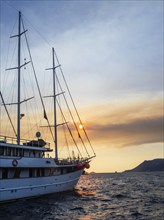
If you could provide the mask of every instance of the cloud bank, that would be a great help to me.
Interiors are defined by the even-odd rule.
[[[123,147],[139,145],[147,144],[152,143],[162,143],[164,140],[163,109],[162,99],[146,100],[146,104],[143,99],[136,103],[129,103],[129,105],[124,106],[118,103],[112,106],[108,104],[96,107],[91,111],[93,115],[93,121],[89,121],[87,125],[86,125],[89,132],[91,138],[96,145],[105,145],[111,147]],[[90,113],[90,117],[92,117]]]

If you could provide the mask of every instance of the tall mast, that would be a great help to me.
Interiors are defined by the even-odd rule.
[[[18,30],[18,96],[17,111],[17,144],[20,144],[20,76],[21,68],[20,64],[21,50],[21,13],[19,10],[19,15]]]
[[[28,64],[31,61],[27,62],[25,62],[22,66],[21,63],[21,35],[25,33],[28,30],[23,30],[25,31],[21,32],[21,22],[22,21],[21,19],[22,15],[21,17],[21,13],[19,10],[19,15],[18,30],[18,34],[16,35],[11,36],[10,38],[13,38],[18,37],[18,66],[16,67],[10,68],[5,70],[10,70],[17,69],[18,71],[18,94],[17,103],[9,103],[12,104],[17,104],[17,143],[19,146],[20,142],[20,118],[21,120],[20,115],[20,107],[21,103],[22,103],[29,100],[30,99],[32,98],[26,99],[25,100],[21,102],[20,99],[21,98],[20,95],[21,90],[20,87],[21,68],[22,67]]]
[[[55,157],[57,161],[58,159],[58,150],[57,135],[57,121],[56,117],[57,119],[56,114],[56,72],[55,68],[56,70],[55,63],[54,48],[52,48],[52,52],[53,66],[52,71],[53,69],[53,89],[54,105],[54,135],[55,151]]]

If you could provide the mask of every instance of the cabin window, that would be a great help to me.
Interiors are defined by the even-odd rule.
[[[24,149],[19,149],[19,156],[22,156],[20,157],[24,156]]]
[[[31,157],[31,150],[29,150],[29,157]]]
[[[41,156],[41,155],[40,151],[39,151],[34,152],[36,153],[35,157],[40,158]]]
[[[25,157],[29,157],[30,156],[29,151],[30,150],[26,149],[24,151],[24,155]]]
[[[16,153],[16,148],[13,148],[13,156],[18,156],[16,155],[17,151]]]
[[[36,155],[36,153],[34,149],[33,152],[34,158]]]
[[[56,172],[60,173],[61,169],[59,167],[58,169],[57,167]]]
[[[29,169],[29,177],[32,177],[32,169]]]
[[[29,177],[36,177],[35,170],[36,169],[30,168],[29,171]]]
[[[2,168],[2,179],[7,179],[8,177],[8,169],[6,168]]]
[[[56,168],[51,168],[51,172],[50,175],[53,176],[56,174]]]
[[[37,177],[40,177],[41,175],[40,169],[38,167],[37,172]]]
[[[16,148],[16,156],[18,156],[19,150],[20,149]]]
[[[4,155],[4,147],[0,146],[0,155]]]
[[[6,154],[7,156],[11,156],[11,148],[7,148],[7,153]]]
[[[20,178],[28,178],[29,176],[29,169],[23,168],[21,169]]]
[[[50,175],[51,173],[51,168],[45,168],[44,171],[44,176],[47,176],[45,177],[50,176],[52,175]]]
[[[14,177],[15,178],[20,178],[21,169],[19,168],[15,168]]]
[[[16,156],[16,148],[13,148],[13,156]]]
[[[45,175],[44,168],[41,168],[41,176],[44,176]]]

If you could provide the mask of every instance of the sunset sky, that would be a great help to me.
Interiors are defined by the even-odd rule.
[[[164,157],[163,134],[163,73],[164,69],[163,58],[163,46],[164,4],[162,0],[150,1],[128,1],[124,0],[120,1],[91,1],[1,1],[0,5],[1,15],[1,27],[0,34],[1,38],[0,42],[1,46],[1,71],[5,70],[8,39],[5,38],[9,36],[13,27],[17,16],[17,10],[21,10],[24,16],[27,20],[39,33],[31,42],[31,46],[34,56],[37,57],[36,64],[40,64],[40,69],[45,67],[46,63],[46,58],[51,52],[51,47],[54,46],[71,90],[75,102],[85,126],[97,156],[92,162],[90,171],[101,172],[107,172],[122,171],[133,168],[145,160],[149,160]],[[4,89],[4,85],[0,84],[2,90]],[[41,34],[41,38],[37,37]]]

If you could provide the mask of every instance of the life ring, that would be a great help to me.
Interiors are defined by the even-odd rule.
[[[18,164],[18,162],[15,158],[12,162],[12,164],[15,168]]]

